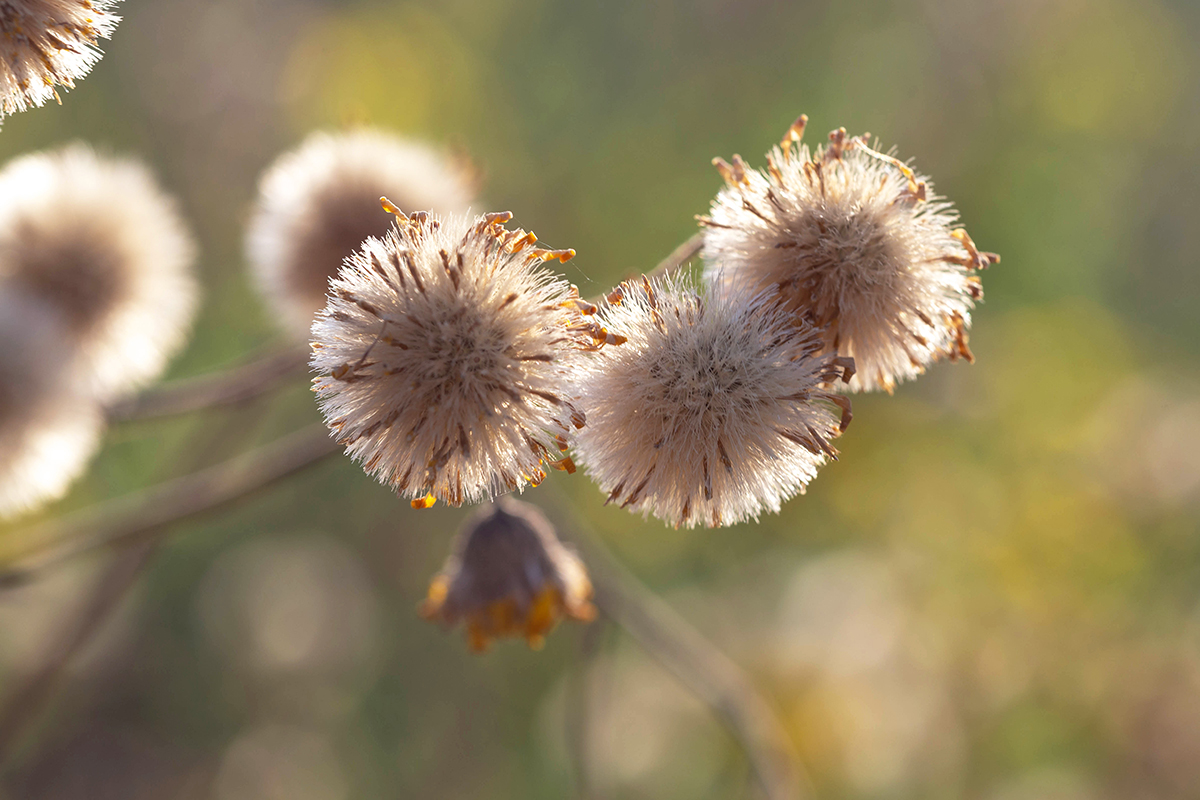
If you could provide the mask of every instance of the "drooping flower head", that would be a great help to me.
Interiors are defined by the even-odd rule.
[[[507,211],[474,218],[405,215],[392,205],[398,223],[381,239],[369,238],[332,283],[328,306],[318,314],[312,326],[314,383],[327,423],[365,469],[423,508],[440,499],[452,505],[475,501],[541,482],[548,464],[573,471],[571,460],[558,454],[568,446],[567,436],[585,420],[564,389],[582,350],[596,347],[606,334],[584,315],[596,310],[542,266],[550,258],[569,259],[575,252],[537,249],[534,234],[502,227],[512,217]]]
[[[51,98],[58,98],[57,87],[73,88],[75,80],[83,78],[102,55],[96,46],[98,39],[109,37],[120,19],[110,11],[117,0],[0,0],[0,118],[29,108],[41,106]]]
[[[61,496],[82,471],[98,446],[103,418],[94,400],[80,388],[70,367],[70,338],[60,315],[37,300],[7,284],[0,286],[0,416],[0,518],[11,516]]]
[[[134,160],[102,157],[83,144],[17,158],[0,171],[0,279],[9,280],[59,312],[67,322],[76,359],[76,367],[103,402],[155,378],[186,340],[197,301],[197,286],[191,270],[196,250],[171,198],[162,192],[145,166]]]
[[[524,636],[532,648],[540,647],[546,634],[564,617],[587,623],[596,616],[591,602],[592,588],[585,566],[578,556],[559,541],[550,522],[536,507],[503,496],[468,520],[443,571],[433,579],[421,611],[423,617],[451,626],[465,620],[465,631],[472,650],[484,651],[492,639],[508,636]]]
[[[746,295],[712,289],[706,296],[679,282],[643,280],[621,284],[599,313],[600,323],[628,340],[620,348],[605,348],[594,356],[580,376],[577,389],[589,425],[577,435],[576,457],[614,503],[653,515],[675,526],[722,526],[757,517],[765,510],[777,512],[782,502],[804,489],[825,459],[836,455],[829,441],[840,435],[850,420],[849,400],[824,387],[839,377],[849,379],[854,368],[850,359],[821,354],[822,341],[810,327],[795,324],[785,311]]]
[[[928,364],[942,357],[972,359],[966,335],[974,302],[983,296],[977,271],[1000,259],[997,255],[979,252],[965,231],[956,227],[957,214],[949,203],[933,194],[930,183],[901,162],[868,146],[865,137],[847,138],[843,128],[830,134],[830,144],[813,152],[799,144],[807,118],[802,116],[768,157],[766,171],[749,169],[737,155],[731,164],[714,160],[727,183],[712,203],[711,215],[700,220],[706,227],[703,253],[708,276],[750,293],[770,292],[780,304],[821,329],[826,351],[855,358],[858,372],[848,387],[853,390],[892,390],[894,383],[920,375]]]
[[[314,133],[296,149],[281,156],[263,176],[246,240],[247,256],[258,286],[286,328],[301,336],[307,335],[315,312],[324,307],[330,278],[337,275],[344,259],[357,250],[368,237],[383,237],[392,220],[379,206],[379,197],[386,196],[405,212],[428,211],[440,214],[465,214],[474,197],[474,183],[467,171],[430,146],[369,129],[348,133]]]

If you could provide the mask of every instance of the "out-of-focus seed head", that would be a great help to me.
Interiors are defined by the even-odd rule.
[[[979,252],[965,231],[956,227],[957,214],[949,203],[933,194],[930,182],[899,161],[868,146],[866,137],[848,138],[843,128],[830,134],[830,144],[812,151],[799,144],[807,118],[802,116],[767,157],[767,170],[750,170],[738,155],[730,163],[714,160],[726,183],[701,223],[706,227],[703,253],[709,277],[753,294],[763,292],[820,329],[826,351],[854,358],[859,371],[848,387],[852,390],[892,390],[894,383],[920,375],[928,364],[941,358],[974,360],[966,344],[971,308],[983,295],[977,271],[999,260],[997,255]]]
[[[536,507],[503,496],[470,518],[458,538],[454,552],[441,573],[434,578],[420,612],[426,618],[452,627],[462,620],[471,649],[483,652],[496,637],[523,636],[534,649],[540,647],[546,634],[564,617],[588,623],[596,614],[591,602],[592,588],[585,566],[578,556],[559,541],[550,522]]]
[[[393,207],[398,223],[381,239],[369,238],[332,283],[328,306],[318,314],[312,326],[314,383],[328,425],[366,470],[423,508],[439,499],[456,506],[541,482],[547,465],[574,471],[573,462],[561,454],[572,430],[584,425],[584,417],[568,397],[566,387],[582,351],[597,348],[604,334],[586,315],[596,310],[542,265],[549,258],[569,259],[575,252],[536,248],[534,234],[503,228],[511,213],[438,219],[421,212],[408,217]]]
[[[96,46],[98,39],[109,37],[120,19],[110,11],[117,0],[0,0],[0,118],[29,108],[41,106],[51,98],[58,99],[57,87],[73,88],[75,80],[82,79],[103,54]]]
[[[71,349],[70,338],[59,314],[8,284],[0,287],[0,418],[0,518],[13,516],[61,496],[82,471],[97,448],[103,419],[94,401],[79,388],[69,367]]]
[[[147,169],[136,160],[102,157],[86,146],[76,144],[63,149],[19,157],[0,171],[0,276],[57,310],[66,321],[76,356],[75,367],[101,400],[112,399],[157,377],[187,338],[197,300],[197,286],[191,270],[196,250],[171,198],[160,189]]]
[[[841,434],[850,420],[850,401],[825,387],[837,379],[848,379],[854,373],[851,359],[821,354],[823,345],[816,332],[776,306],[744,294],[711,289],[706,297],[679,281],[658,282],[644,279],[621,284],[598,315],[601,323],[628,340],[620,347],[601,350],[580,375],[577,391],[589,425],[577,435],[576,454],[584,468],[616,504],[653,515],[675,526],[722,526],[757,517],[766,509],[777,513],[782,502],[804,489],[822,463],[837,454],[829,442]]]
[[[467,171],[430,146],[376,131],[362,130],[342,134],[318,133],[309,137],[298,148],[280,157],[261,179],[258,199],[247,234],[247,256],[259,288],[285,327],[299,336],[307,336],[315,312],[324,307],[330,278],[336,276],[344,259],[357,250],[368,237],[382,238],[392,220],[379,206],[379,197],[386,196],[405,212],[430,211],[440,214],[465,214],[475,195],[474,181]]]

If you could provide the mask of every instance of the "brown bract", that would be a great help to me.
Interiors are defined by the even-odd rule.
[[[471,649],[483,652],[496,637],[521,636],[534,648],[540,647],[546,636],[563,617],[587,623],[595,618],[595,609],[591,603],[592,587],[582,560],[559,541],[551,524],[536,507],[507,498],[499,498],[490,508],[483,509],[468,520],[443,571],[433,579],[421,611],[423,617],[451,627],[463,621]]]

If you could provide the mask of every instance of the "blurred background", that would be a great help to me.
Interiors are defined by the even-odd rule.
[[[633,571],[746,670],[785,725],[821,798],[1122,799],[1200,797],[1200,233],[1200,7],[1185,0],[876,0],[857,4],[779,0],[317,2],[313,0],[128,0],[105,57],[62,103],[8,118],[0,132],[0,159],[78,139],[145,158],[184,205],[201,242],[205,302],[191,347],[173,364],[172,378],[220,369],[281,338],[245,274],[241,237],[260,171],[312,130],[368,123],[463,151],[485,174],[486,210],[507,209],[551,246],[579,250],[563,272],[589,296],[653,265],[691,233],[721,182],[709,159],[740,152],[754,166],[800,112],[810,115],[810,143],[837,126],[874,134],[934,179],[982,248],[1000,252],[971,331],[975,366],[942,364],[892,396],[859,396],[840,458],[779,515],[729,529],[676,531],[610,507],[585,476],[555,475],[526,496],[558,519],[573,505]],[[414,611],[467,509],[412,510],[339,456],[226,512],[174,528],[118,611],[70,667],[0,773],[0,798],[348,800],[352,798],[728,798],[752,796],[744,753],[710,711],[614,626],[564,624],[539,652],[505,641],[480,658]],[[52,517],[194,469],[199,436],[213,462],[319,419],[305,379],[249,406],[111,428],[101,457],[67,499],[32,520]],[[0,695],[28,680],[92,588],[107,555],[75,561],[0,594]],[[0,530],[0,554],[16,548],[27,519]]]

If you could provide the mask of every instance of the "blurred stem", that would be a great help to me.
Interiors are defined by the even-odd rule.
[[[703,231],[698,231],[677,247],[652,270],[646,276],[652,278],[673,274],[699,253],[703,244]]]
[[[0,708],[0,767],[7,765],[28,728],[38,720],[46,704],[52,697],[61,677],[74,659],[93,639],[133,586],[157,550],[158,540],[142,542],[117,555],[100,576],[76,613],[71,616],[50,646],[40,668],[15,688]]]
[[[195,377],[183,379],[152,388],[136,396],[112,405],[107,412],[111,421],[142,420],[189,413],[195,411],[245,402],[269,391],[281,380],[300,370],[307,362],[306,354],[300,346],[293,344],[257,357],[229,369]]]
[[[130,543],[151,534],[161,527],[199,516],[247,498],[336,452],[338,448],[323,425],[316,424],[215,466],[79,511],[61,519],[7,535],[13,542],[25,539],[39,543],[38,549],[9,560],[8,564],[0,565],[0,585],[19,583],[41,570],[101,547]]]
[[[53,698],[60,680],[72,662],[98,635],[152,560],[170,524],[166,522],[146,532],[147,536],[116,555],[106,566],[76,613],[70,616],[40,662],[42,667],[14,688],[0,709],[0,769],[8,763],[30,727],[35,724]],[[194,470],[232,450],[257,428],[268,408],[259,396],[249,403],[249,407],[234,409],[234,414],[213,432],[211,424],[197,422],[182,452],[188,470]]]
[[[574,768],[577,800],[599,800],[600,793],[596,786],[591,766],[590,722],[593,697],[593,685],[596,660],[607,625],[603,619],[599,619],[582,629],[577,663],[570,674],[566,688],[567,698],[564,711],[567,749]]]
[[[570,537],[578,545],[592,575],[596,591],[595,604],[700,699],[708,705],[743,747],[758,783],[769,800],[796,800],[814,795],[812,782],[802,767],[791,740],[771,708],[739,667],[621,564],[590,527],[574,514],[569,500],[559,505],[574,515],[574,529],[583,535]]]

